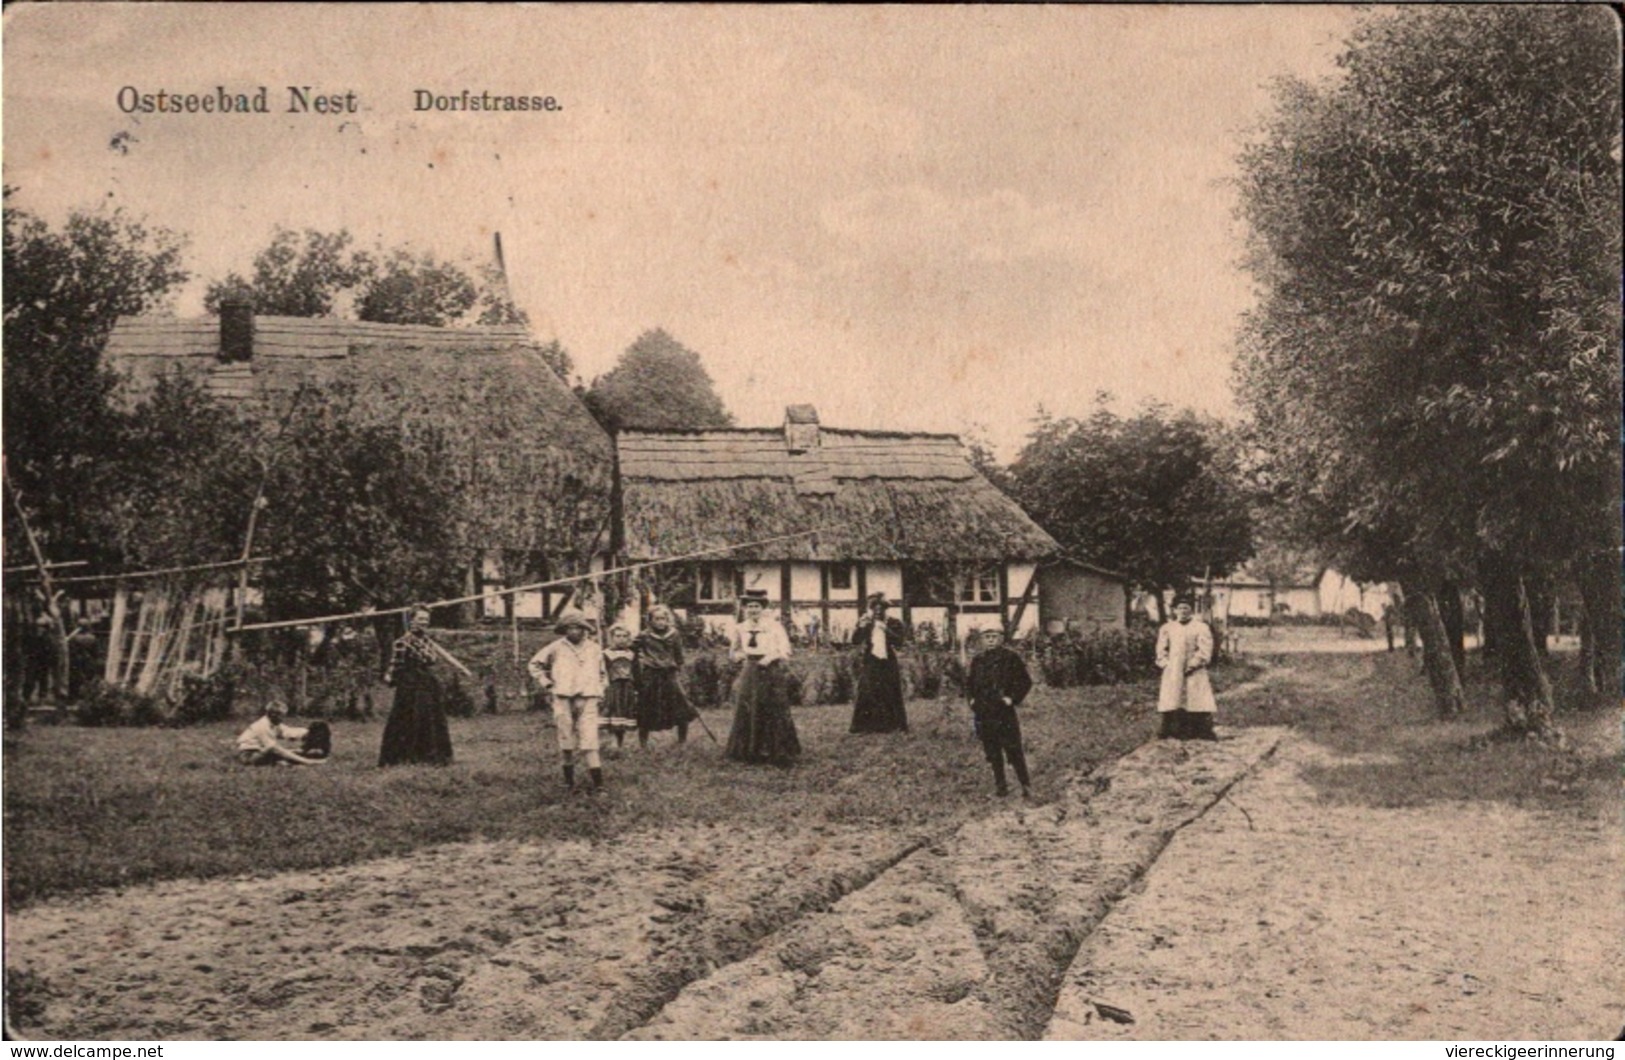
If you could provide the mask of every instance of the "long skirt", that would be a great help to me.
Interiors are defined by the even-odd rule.
[[[631,678],[609,681],[600,710],[600,724],[613,732],[627,732],[637,725],[637,694]]]
[[[741,762],[787,764],[799,756],[801,749],[786,697],[784,664],[778,663],[763,666],[748,657],[735,683],[736,710],[725,753],[728,758]]]
[[[645,667],[641,669],[637,691],[637,726],[640,732],[666,731],[680,724],[686,724],[697,716],[678,681],[677,669]]]
[[[380,766],[403,764],[449,764],[452,759],[452,748],[440,684],[429,672],[407,671],[396,676],[394,701],[383,732],[379,761]]]
[[[851,733],[883,733],[908,730],[899,662],[894,658],[880,659],[865,651],[859,664],[855,705],[850,727]]]

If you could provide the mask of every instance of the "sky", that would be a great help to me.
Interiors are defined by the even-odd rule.
[[[205,283],[249,266],[276,226],[350,230],[363,243],[410,246],[471,264],[490,261],[492,232],[501,232],[512,289],[540,338],[562,340],[585,378],[608,370],[639,333],[660,326],[698,353],[742,426],[778,425],[788,403],[815,403],[826,426],[979,433],[1011,458],[1040,406],[1057,415],[1084,415],[1103,389],[1125,408],[1148,398],[1231,416],[1230,369],[1238,317],[1253,301],[1229,182],[1245,132],[1268,112],[1274,77],[1328,78],[1355,11],[1325,6],[939,7],[64,4],[9,6],[4,18],[4,177],[17,205],[57,222],[74,209],[120,209],[186,235],[194,279],[173,303],[179,315],[199,315]],[[118,101],[126,85],[142,93],[268,92],[270,114],[125,114]],[[555,97],[559,110],[516,114],[416,111],[417,90],[448,96],[463,91]],[[356,99],[356,113],[287,113],[290,85]]]

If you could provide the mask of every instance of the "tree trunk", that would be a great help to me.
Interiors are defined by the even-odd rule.
[[[1528,618],[1531,624],[1534,646],[1543,659],[1549,658],[1549,643],[1551,634],[1555,631],[1553,620],[1555,594],[1548,578],[1533,579],[1525,578],[1525,588],[1529,607]]]
[[[1487,620],[1492,616],[1500,638],[1498,655],[1507,729],[1539,736],[1553,736],[1556,731],[1553,719],[1553,693],[1536,640],[1535,625],[1531,613],[1530,596],[1524,578],[1513,564],[1502,557],[1489,557],[1481,564]]]
[[[1438,597],[1440,615],[1443,622],[1452,659],[1458,674],[1465,674],[1466,665],[1465,644],[1465,619],[1459,584],[1453,581],[1446,581],[1441,585]]]
[[[1440,716],[1449,717],[1459,714],[1464,708],[1464,693],[1459,672],[1455,665],[1437,598],[1430,592],[1414,586],[1405,588],[1405,597],[1410,615],[1408,625],[1415,627],[1420,636],[1424,669],[1432,689],[1436,709]]]
[[[1168,617],[1164,590],[1159,586],[1154,592],[1156,606],[1159,626],[1168,622]]]
[[[1588,686],[1596,694],[1598,703],[1618,705],[1621,695],[1621,598],[1620,569],[1609,552],[1598,551],[1582,558],[1576,566],[1576,579],[1582,604],[1582,647]]]

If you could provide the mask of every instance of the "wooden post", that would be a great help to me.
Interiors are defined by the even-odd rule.
[[[46,561],[41,547],[22,506],[20,495],[7,477],[6,483],[35,563],[45,596],[46,610],[54,625],[58,646],[56,685],[58,695],[65,695],[68,682],[68,656],[67,633],[57,601],[57,596],[50,573],[50,565]]]
[[[125,623],[128,616],[128,590],[125,584],[120,581],[115,591],[108,648],[104,666],[103,680],[109,684],[117,684],[120,673],[120,664],[124,651]]]

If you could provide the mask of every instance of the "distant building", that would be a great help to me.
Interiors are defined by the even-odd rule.
[[[1122,575],[1075,560],[1062,559],[1039,567],[1039,616],[1041,629],[1050,633],[1073,631],[1086,633],[1098,630],[1125,628],[1128,608],[1127,581]]]
[[[734,544],[804,534],[653,572],[642,580],[644,603],[656,598],[723,628],[732,622],[741,590],[760,590],[794,630],[805,636],[849,637],[868,593],[882,592],[894,602],[894,614],[916,627],[930,625],[947,637],[1019,620],[1018,632],[1031,632],[1039,623],[1038,563],[1059,553],[1058,545],[1021,508],[973,469],[962,445],[954,435],[825,429],[811,405],[789,406],[781,429],[623,430],[617,437],[619,551],[631,563],[671,558]]]

